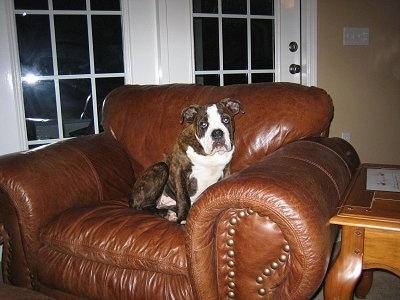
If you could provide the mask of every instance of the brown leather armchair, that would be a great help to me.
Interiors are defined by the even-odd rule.
[[[116,89],[108,95],[103,110],[104,133],[64,141],[34,150],[2,156],[0,160],[0,198],[1,234],[4,241],[2,268],[6,283],[35,289],[59,299],[277,299],[308,299],[317,291],[326,273],[337,231],[328,221],[335,211],[359,161],[357,154],[350,144],[340,139],[326,137],[333,114],[333,106],[329,95],[322,89],[287,83],[267,83],[218,87],[181,84],[155,86],[126,86]],[[186,225],[179,225],[152,214],[128,208],[128,199],[135,179],[150,165],[164,158],[182,127],[179,120],[181,109],[193,103],[215,102],[225,97],[240,99],[246,112],[237,116],[235,138],[236,149],[231,166],[232,175],[207,189],[190,210]]]

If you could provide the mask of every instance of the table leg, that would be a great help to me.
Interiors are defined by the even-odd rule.
[[[362,276],[360,281],[356,288],[355,294],[357,298],[361,299],[365,299],[372,285],[373,279],[373,271],[368,270],[364,270],[362,273]]]
[[[324,293],[324,299],[329,300],[349,300],[353,299],[353,294],[354,288],[362,272],[362,259],[364,239],[364,228],[349,226],[342,226],[342,239],[340,252],[335,262],[329,272],[325,282]]]

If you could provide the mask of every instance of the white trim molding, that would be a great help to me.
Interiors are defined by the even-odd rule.
[[[305,68],[304,72],[302,72],[302,84],[309,86],[317,86],[317,0],[302,0],[301,3],[301,28],[302,42],[301,46],[302,56],[302,68]]]
[[[26,128],[23,103],[24,103],[21,88],[20,73],[17,42],[16,39],[16,29],[13,11],[13,0],[0,1],[0,34],[3,38],[0,48],[0,55],[2,58],[0,61],[0,90],[2,91],[0,95],[0,118],[1,122],[0,131],[0,155],[8,153],[20,151],[28,149],[26,134]]]

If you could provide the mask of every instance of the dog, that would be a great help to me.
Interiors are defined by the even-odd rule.
[[[229,167],[235,148],[234,143],[234,133],[235,129],[234,116],[244,112],[241,102],[234,99],[226,98],[217,103],[203,106],[192,105],[183,109],[180,120],[181,124],[185,122],[189,124],[186,128],[182,130],[165,162],[159,162],[148,168],[134,184],[128,206],[138,210],[147,209],[170,220],[182,224],[186,223],[186,219],[189,209],[203,191],[211,185],[228,176],[230,172]]]

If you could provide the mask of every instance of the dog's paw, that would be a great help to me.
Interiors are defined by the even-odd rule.
[[[172,222],[177,222],[177,218],[178,220],[176,212],[172,210],[168,210],[167,213],[168,214],[164,217],[168,220]]]

